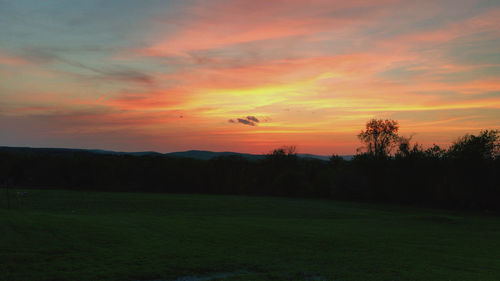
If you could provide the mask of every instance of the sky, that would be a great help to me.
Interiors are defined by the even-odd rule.
[[[148,151],[171,152],[191,149],[264,153],[285,145],[295,145],[299,153],[332,154],[354,154],[361,145],[356,136],[371,118],[395,119],[400,123],[400,133],[425,146],[436,144],[446,146],[466,133],[477,133],[482,129],[500,129],[500,1],[458,0],[413,1],[379,0],[326,1],[236,0],[177,1],[101,0],[72,1],[64,0],[0,0],[0,145],[11,146],[94,148],[124,151]]]

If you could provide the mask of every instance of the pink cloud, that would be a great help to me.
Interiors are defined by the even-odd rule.
[[[170,31],[162,35],[160,31],[155,31],[161,39],[156,41],[152,46],[136,51],[140,54],[150,56],[180,55],[193,51],[219,48],[231,45],[297,36],[307,36],[342,28],[352,24],[361,24],[369,22],[373,17],[380,14],[384,5],[395,2],[396,1],[378,1],[376,5],[369,1],[348,1],[332,3],[331,1],[255,1],[241,0],[228,2],[209,2],[187,7],[179,16],[168,14],[165,19],[158,19],[158,21],[169,26]],[[350,16],[344,16],[342,12],[356,8],[372,8],[368,11],[360,9],[357,14]]]
[[[0,49],[0,65],[17,66],[22,66],[30,64],[29,60],[26,59],[21,57],[9,55],[5,53],[3,53]]]

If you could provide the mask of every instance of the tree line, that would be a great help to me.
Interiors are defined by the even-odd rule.
[[[335,154],[327,161],[298,157],[294,147],[284,147],[276,149],[260,160],[251,160],[238,156],[227,156],[204,160],[165,157],[161,155],[125,155],[99,154],[86,151],[69,151],[56,153],[47,151],[0,151],[0,184],[12,188],[54,188],[84,190],[185,193],[225,194],[326,198],[330,199],[384,202],[452,208],[500,211],[500,133],[496,130],[485,130],[476,135],[468,134],[458,139],[447,150],[436,145],[425,149],[421,145],[411,142],[411,138],[398,136],[399,125],[396,121],[372,119],[366,124],[366,128],[358,136],[364,147],[349,162]]]

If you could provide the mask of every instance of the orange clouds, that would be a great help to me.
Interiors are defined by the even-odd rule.
[[[161,39],[149,47],[139,50],[139,54],[151,56],[180,55],[195,51],[213,49],[244,43],[256,42],[273,39],[279,39],[296,36],[308,36],[345,27],[350,24],[361,24],[368,20],[378,11],[377,7],[368,1],[349,1],[333,3],[329,1],[310,1],[306,3],[302,1],[239,1],[228,2],[212,1],[189,7],[183,12],[191,17],[187,19],[170,14],[165,17],[170,19],[157,19],[171,27],[165,36],[159,31]],[[343,16],[343,12],[352,9],[361,9],[372,8],[372,13],[362,13],[363,18],[354,18]],[[379,1],[377,5],[383,5],[395,1]],[[329,12],[339,16],[328,16]]]
[[[500,63],[498,54],[500,7],[495,5],[487,9],[470,1],[454,5],[447,2],[367,1],[215,1],[179,1],[169,9],[156,11],[148,18],[130,18],[140,30],[117,39],[117,46],[93,37],[100,47],[82,45],[69,47],[62,45],[75,39],[60,40],[61,46],[27,47],[0,52],[0,73],[5,82],[0,86],[1,116],[25,124],[34,124],[61,137],[132,138],[129,150],[155,149],[162,151],[191,149],[231,150],[260,153],[282,145],[297,145],[300,152],[353,154],[357,145],[356,132],[372,117],[401,119],[402,129],[416,130],[418,142],[429,143],[438,131],[440,141],[471,129],[500,124]],[[250,116],[262,121],[256,126],[244,126],[227,122]]]
[[[102,99],[101,104],[125,111],[156,111],[177,106],[183,103],[184,96],[182,91],[177,91],[174,89],[169,90],[153,92],[121,94],[111,99]]]
[[[10,56],[4,55],[1,52],[0,55],[0,65],[15,66],[20,66],[25,65],[29,63],[27,60],[17,57]]]

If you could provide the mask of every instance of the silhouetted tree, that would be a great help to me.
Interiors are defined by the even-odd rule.
[[[386,158],[390,153],[393,148],[397,145],[400,138],[398,134],[399,126],[397,121],[388,119],[384,120],[380,119],[373,119],[366,123],[366,130],[358,134],[358,138],[365,144],[365,148],[368,154],[375,156],[375,158]]]
[[[295,146],[283,146],[283,147],[276,149],[273,150],[273,152],[267,155],[266,154],[267,158],[281,159],[288,158],[295,158],[297,155]]]
[[[422,147],[422,146],[417,143],[414,143],[412,147],[411,142],[412,137],[404,137],[400,136],[398,142],[398,149],[395,155],[395,157],[400,159],[403,158],[407,159],[412,158],[412,159],[419,158],[423,158],[426,156],[425,152]]]
[[[446,153],[446,150],[435,144],[433,146],[425,150],[425,154],[427,158],[432,159],[443,159]]]
[[[474,159],[491,160],[500,157],[500,131],[496,130],[484,130],[477,135],[467,134],[455,141],[448,151],[448,156],[453,159],[461,159],[470,160]]]
[[[333,166],[336,166],[344,164],[345,160],[340,156],[336,154],[333,154],[329,159],[329,164]]]

